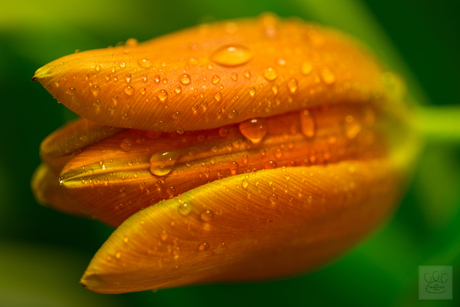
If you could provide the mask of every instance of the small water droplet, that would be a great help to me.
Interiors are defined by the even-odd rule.
[[[117,252],[115,256],[118,260],[119,259],[121,258],[121,253],[119,252]]]
[[[152,66],[151,62],[149,61],[151,60],[145,59],[142,59],[138,60],[138,65],[143,68],[148,68]]]
[[[276,84],[274,84],[272,88],[272,91],[275,96],[278,95],[279,90],[279,86]]]
[[[252,76],[251,75],[250,71],[246,70],[245,70],[243,74],[246,79],[248,79]]]
[[[168,98],[168,94],[166,90],[162,89],[158,91],[157,94],[158,99],[162,102],[165,102]]]
[[[273,194],[269,196],[269,201],[271,206],[272,206],[276,205],[278,198],[279,197],[275,194]]]
[[[315,133],[315,123],[313,118],[307,109],[302,111],[300,111],[300,120],[302,133],[307,137],[313,137]]]
[[[146,88],[141,88],[140,91],[141,94],[144,95],[146,94]]]
[[[224,127],[221,127],[219,130],[219,134],[221,137],[225,137],[228,133],[228,129]]]
[[[271,160],[267,162],[264,165],[265,169],[273,169],[277,167],[277,163],[274,161]]]
[[[179,128],[175,131],[179,134],[181,134],[181,135],[185,133],[185,129],[183,128]]]
[[[215,100],[219,102],[222,98],[222,94],[219,92],[217,92],[214,97]]]
[[[154,82],[158,84],[159,82],[160,84],[161,78],[161,77],[157,74],[155,75],[154,76]]]
[[[293,79],[289,80],[287,84],[290,92],[291,94],[295,94],[297,90],[298,86],[297,81],[298,80]]]
[[[134,88],[131,86],[127,86],[124,88],[124,92],[127,93],[125,94],[130,96],[133,95],[134,91]]]
[[[229,167],[231,174],[232,175],[236,175],[237,171],[238,171],[239,165],[236,161],[233,161],[229,163]]]
[[[75,95],[76,91],[77,90],[73,87],[71,87],[65,92],[70,95]]]
[[[177,85],[174,90],[176,94],[180,94],[182,91],[182,87],[179,85]]]
[[[345,133],[348,138],[351,139],[355,138],[360,132],[361,131],[361,127],[360,123],[355,120],[352,115],[349,115],[345,117],[345,124],[344,122]]]
[[[163,230],[160,234],[160,239],[164,242],[167,240],[168,236],[167,232],[165,231],[167,230]]]
[[[101,66],[97,64],[95,67],[95,69],[98,73],[101,69]]]
[[[270,67],[266,69],[265,69],[263,74],[265,79],[269,81],[271,81],[275,80],[278,76],[278,75],[275,69],[271,67]]]
[[[182,202],[179,206],[179,213],[184,216],[187,216],[192,211],[192,207],[188,204],[184,202]]]
[[[99,86],[95,85],[91,87],[91,90],[92,94],[96,97],[99,93],[100,89]]]
[[[131,139],[127,138],[126,138],[121,142],[120,146],[122,150],[126,152],[130,151],[133,143]]]
[[[205,242],[203,243],[201,243],[198,248],[199,251],[202,252],[207,251],[209,248],[209,244]]]
[[[220,79],[220,77],[216,75],[215,74],[212,78],[212,83],[215,84],[219,83]]]
[[[249,92],[250,96],[253,97],[254,97],[256,93],[256,89],[254,87],[250,87]]]
[[[189,85],[191,83],[191,79],[189,75],[188,74],[184,74],[179,77],[180,82],[184,85]]]
[[[330,85],[334,83],[336,79],[335,75],[331,72],[329,68],[326,67],[321,70],[321,77],[324,83],[328,85]]]
[[[200,217],[203,222],[211,222],[209,221],[213,220],[214,216],[214,212],[210,210],[206,210],[201,213]]]
[[[242,184],[241,184],[243,188],[247,189],[249,185],[249,183],[247,179],[243,179],[242,182]]]
[[[231,78],[233,81],[237,81],[238,79],[238,74],[237,73],[233,73],[231,74]]]
[[[258,143],[263,139],[266,134],[268,130],[268,126],[267,122],[265,118],[256,118],[254,119],[248,120],[243,122],[239,124],[239,129],[240,131],[243,135],[254,143]]]
[[[120,61],[119,67],[123,68],[126,67],[126,63],[122,61],[121,63]]]
[[[181,152],[176,149],[171,149],[169,150],[165,150],[159,151],[153,154],[150,159],[150,170],[153,175],[160,176],[165,176],[171,172],[172,168],[176,162],[181,156]]]
[[[238,112],[235,110],[233,110],[229,112],[228,117],[229,119],[233,119],[237,114],[238,116]]]
[[[306,61],[302,63],[301,68],[301,73],[304,75],[309,75],[312,71],[312,65],[308,62]]]
[[[282,157],[282,153],[283,154],[281,149],[279,147],[277,150],[276,148],[275,155],[276,159],[280,159]]]
[[[181,113],[177,111],[173,114],[173,118],[175,119],[179,119],[181,115]]]

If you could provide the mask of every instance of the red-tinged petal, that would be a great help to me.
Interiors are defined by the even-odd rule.
[[[179,196],[138,212],[123,223],[111,236],[94,257],[80,282],[90,290],[99,293],[120,293],[201,283],[237,281],[262,280],[297,274],[317,268],[348,249],[373,228],[392,210],[400,190],[401,174],[388,159],[360,162],[349,161],[325,166],[297,167],[260,171],[256,173],[233,176],[201,186]]]
[[[399,99],[402,92],[400,84],[392,78],[387,78],[375,60],[348,38],[338,32],[294,19],[280,20],[271,16],[263,16],[258,19],[247,19],[204,25],[161,37],[135,46],[124,46],[76,53],[54,61],[39,69],[34,76],[56,99],[81,116],[105,125],[146,130],[174,131],[181,129],[186,131],[215,128],[257,117],[268,117],[296,110],[340,103],[349,104],[387,101],[393,98]]]
[[[72,204],[64,194],[59,183],[59,175],[51,170],[47,165],[41,164],[33,174],[31,184],[32,190],[36,200],[39,204],[50,207],[61,212],[82,217],[89,217],[89,214],[86,213]]]
[[[158,202],[178,195],[212,181],[239,174],[253,172],[258,170],[297,166],[322,165],[347,160],[364,160],[385,156],[387,151],[386,141],[383,136],[381,114],[372,107],[352,104],[323,108],[318,108],[271,117],[265,119],[261,118],[243,123],[205,131],[187,132],[181,135],[177,133],[163,133],[129,130],[87,147],[68,161],[61,173],[62,184],[64,191],[74,204],[90,212],[92,216],[111,226],[117,226],[134,213]]]

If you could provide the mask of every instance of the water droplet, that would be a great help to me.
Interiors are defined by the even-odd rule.
[[[243,154],[242,159],[243,164],[247,164],[248,162],[248,155],[244,155]]]
[[[220,77],[216,75],[215,74],[212,78],[212,83],[215,84],[219,83],[220,79]]]
[[[251,75],[250,71],[246,70],[245,70],[243,74],[246,79],[248,79],[252,76]]]
[[[148,80],[148,75],[144,74],[141,78],[141,79],[143,82],[147,82]]]
[[[166,90],[162,89],[158,91],[157,94],[158,99],[162,102],[165,102],[168,98],[168,94]]]
[[[134,88],[131,86],[127,86],[124,88],[124,92],[127,93],[125,94],[130,96],[133,95],[134,91]]]
[[[183,128],[179,128],[175,131],[179,134],[181,134],[181,135],[185,133],[185,129]]]
[[[225,137],[228,133],[228,129],[224,127],[221,127],[219,130],[219,134],[221,137]]]
[[[269,201],[271,206],[272,206],[276,205],[278,198],[276,194],[273,194],[269,196]]]
[[[205,242],[203,243],[201,243],[198,248],[199,251],[202,252],[203,252],[209,249],[209,244]]]
[[[307,137],[313,137],[315,133],[315,123],[313,118],[309,112],[308,110],[304,110],[300,112],[300,120],[302,133]]]
[[[130,38],[126,41],[125,45],[128,47],[134,47],[138,45],[138,40],[134,38]]]
[[[129,242],[129,238],[128,237],[124,237],[123,241],[124,243],[128,243]]]
[[[126,63],[122,61],[122,62],[118,65],[122,68],[126,67]]]
[[[182,87],[179,85],[177,85],[174,90],[176,94],[180,94],[182,91]]]
[[[98,73],[101,69],[101,66],[97,64],[95,67],[95,69]]]
[[[133,143],[131,139],[127,138],[126,138],[121,142],[120,146],[123,151],[127,152],[131,150],[131,147]]]
[[[269,81],[271,81],[275,80],[278,76],[278,75],[275,69],[270,67],[266,69],[265,69],[263,74],[265,79]]]
[[[231,78],[233,81],[237,81],[238,79],[238,74],[237,73],[233,73],[231,74]]]
[[[77,90],[73,87],[71,87],[65,92],[70,95],[75,95],[76,91]]]
[[[100,89],[99,86],[95,85],[91,87],[91,91],[95,97],[99,94]]]
[[[219,102],[222,98],[222,94],[219,92],[217,92],[214,97],[215,100]]]
[[[242,46],[236,46],[223,46],[217,49],[211,56],[211,60],[218,64],[225,66],[235,66],[242,65],[250,61],[252,57],[252,53],[246,47]]]
[[[278,94],[279,90],[279,86],[276,84],[274,84],[272,88],[272,91],[275,96]]]
[[[350,115],[349,115],[345,117],[345,125],[344,123],[345,132],[346,136],[350,139],[352,139],[356,137],[356,135],[358,135],[361,130],[361,126],[359,122],[358,122]]]
[[[329,68],[326,67],[321,70],[321,77],[324,83],[330,85],[334,83],[336,79],[335,75],[331,72]]]
[[[282,153],[283,154],[281,149],[279,147],[277,150],[276,148],[275,155],[276,159],[280,159],[282,157]]]
[[[141,88],[140,91],[141,94],[144,95],[146,94],[146,88]]]
[[[254,97],[256,93],[256,89],[254,87],[250,87],[249,92],[250,96],[253,97]]]
[[[214,217],[214,212],[210,210],[206,210],[201,213],[200,217],[203,222],[210,222]]]
[[[301,73],[304,75],[309,75],[312,71],[312,65],[308,62],[306,61],[302,63],[301,68]]]
[[[118,260],[119,259],[121,258],[121,253],[119,252],[117,252],[115,256]]]
[[[238,171],[239,165],[236,161],[233,161],[229,163],[229,167],[231,174],[232,175],[236,175],[237,171]]]
[[[235,110],[233,110],[229,112],[228,117],[229,119],[233,119],[237,114],[238,116],[238,112]]]
[[[181,113],[177,111],[173,114],[173,118],[175,119],[179,119],[181,115]]]
[[[182,202],[179,206],[179,213],[184,216],[188,215],[192,210],[192,207],[188,204],[184,202]]]
[[[260,21],[263,27],[264,33],[266,37],[273,38],[277,36],[277,35],[279,24],[279,20],[278,16],[272,13],[262,13],[260,17]]]
[[[140,59],[142,60],[138,60],[138,65],[143,68],[148,68],[152,66],[151,62],[149,61],[151,60],[145,59]]]
[[[174,149],[166,150],[159,151],[153,154],[150,159],[150,170],[153,175],[160,176],[164,176],[170,173],[173,167],[176,162],[181,156],[181,151]]]
[[[295,94],[297,90],[298,86],[297,81],[298,80],[293,79],[289,80],[287,84],[290,92],[291,94]]]
[[[277,167],[277,163],[274,161],[271,160],[267,162],[264,165],[265,169],[273,169]]]
[[[160,84],[161,78],[161,77],[157,74],[155,75],[154,76],[154,82],[158,84],[159,82]]]
[[[179,77],[180,82],[184,85],[189,85],[191,83],[191,79],[189,75],[188,74],[184,74]]]
[[[247,179],[243,179],[242,182],[242,184],[241,184],[243,188],[247,189],[249,185],[249,183]]]
[[[263,139],[266,134],[268,130],[268,126],[267,122],[265,118],[256,118],[254,119],[248,120],[243,122],[239,124],[239,129],[240,131],[243,135],[254,143],[258,143]]]

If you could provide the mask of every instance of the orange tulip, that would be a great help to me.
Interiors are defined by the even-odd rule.
[[[404,90],[402,83],[394,74],[387,72],[368,53],[341,33],[297,20],[281,20],[267,13],[257,19],[247,19],[203,25],[139,44],[130,40],[125,46],[76,53],[54,61],[37,70],[34,77],[59,101],[84,118],[69,124],[49,136],[41,145],[42,165],[34,175],[33,188],[38,199],[65,212],[90,216],[117,228],[93,259],[80,282],[90,290],[101,293],[119,293],[200,283],[270,279],[312,270],[343,253],[374,228],[393,210],[400,196],[417,147],[417,139],[409,124],[407,107],[403,104]]]

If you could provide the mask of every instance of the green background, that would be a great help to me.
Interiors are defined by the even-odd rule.
[[[214,0],[190,1],[89,1],[0,1],[0,87],[1,91],[0,150],[0,306],[200,306],[318,305],[391,306],[460,306],[460,145],[432,139],[423,152],[411,186],[396,216],[366,241],[336,263],[318,272],[290,280],[266,283],[200,286],[118,295],[98,295],[83,289],[78,282],[92,256],[106,239],[112,230],[96,222],[63,215],[38,205],[30,192],[30,178],[39,161],[38,150],[41,140],[51,132],[75,116],[56,102],[38,83],[30,82],[35,70],[52,60],[75,51],[102,48],[133,37],[141,41],[202,22],[248,16],[256,16],[264,11],[272,11],[283,17],[295,16],[337,26],[363,39],[374,52],[407,77],[411,94],[423,104],[460,105],[460,1],[391,0],[381,1],[312,1],[236,0],[227,2]],[[454,301],[418,301],[418,265],[453,265]]]

